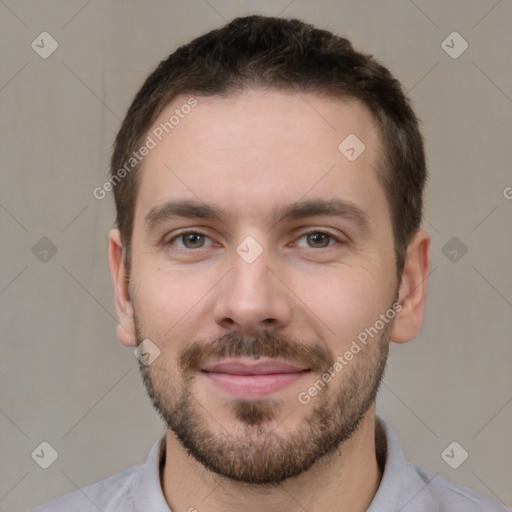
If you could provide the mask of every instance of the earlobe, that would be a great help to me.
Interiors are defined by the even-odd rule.
[[[112,229],[109,235],[109,264],[115,291],[115,295],[116,311],[118,319],[117,337],[122,344],[126,346],[136,346],[136,334],[133,313],[133,308],[129,290],[129,285],[123,255],[123,250],[120,233],[118,229]]]
[[[391,335],[391,341],[398,343],[404,343],[416,337],[421,330],[425,315],[428,277],[431,263],[430,256],[430,234],[424,230],[419,230],[414,237],[408,247],[399,292],[399,301],[401,305],[401,309],[396,318]]]
[[[136,346],[136,339],[134,333],[132,329],[128,330],[120,324],[118,324],[116,333],[119,341],[125,346],[132,347]]]

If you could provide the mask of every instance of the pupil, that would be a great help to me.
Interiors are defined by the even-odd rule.
[[[187,237],[187,241],[192,245],[197,245],[199,241],[200,243],[201,241],[201,235],[195,234],[189,234]]]
[[[325,246],[325,243],[323,243],[327,240],[328,236],[329,235],[318,233],[314,233],[316,234],[310,235],[310,241],[311,239],[313,243],[318,245]]]

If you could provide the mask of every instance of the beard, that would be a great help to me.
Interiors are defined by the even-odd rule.
[[[186,451],[206,468],[219,475],[235,481],[272,487],[311,468],[319,459],[338,450],[357,430],[363,418],[375,401],[385,370],[393,321],[391,321],[339,371],[328,382],[322,381],[322,387],[307,405],[296,400],[294,411],[304,409],[299,422],[284,435],[279,435],[276,430],[284,401],[276,398],[250,399],[233,399],[228,404],[237,421],[229,431],[218,423],[194,395],[193,385],[203,363],[237,357],[267,357],[307,365],[312,376],[317,375],[316,381],[333,366],[335,358],[323,343],[309,344],[299,343],[277,333],[264,331],[251,341],[241,333],[229,333],[208,343],[191,341],[178,355],[178,372],[169,371],[158,357],[149,367],[138,361],[145,387],[155,409]],[[137,345],[145,339],[136,314]],[[314,384],[313,380],[304,385],[304,391]]]

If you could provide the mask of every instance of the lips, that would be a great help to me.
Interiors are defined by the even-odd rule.
[[[236,375],[254,375],[277,374],[297,373],[309,370],[307,367],[300,367],[283,361],[271,360],[261,361],[249,363],[245,363],[239,360],[228,361],[210,364],[201,368],[203,371]]]
[[[309,372],[309,368],[298,366],[287,362],[270,359],[256,362],[237,359],[208,364],[201,368],[202,374],[212,383],[223,391],[240,398],[259,398],[284,389],[300,379]]]

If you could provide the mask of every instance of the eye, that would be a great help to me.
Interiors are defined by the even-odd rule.
[[[336,242],[340,242],[335,236],[325,232],[319,231],[311,231],[304,234],[298,240],[305,239],[306,241],[307,247],[314,248],[322,248],[330,246],[335,244]],[[304,246],[297,242],[297,245],[304,247]]]
[[[167,245],[175,245],[182,249],[197,249],[205,247],[214,244],[205,244],[206,240],[211,240],[210,238],[202,233],[195,231],[187,231],[176,235],[164,243]],[[179,241],[180,243],[176,243]]]

